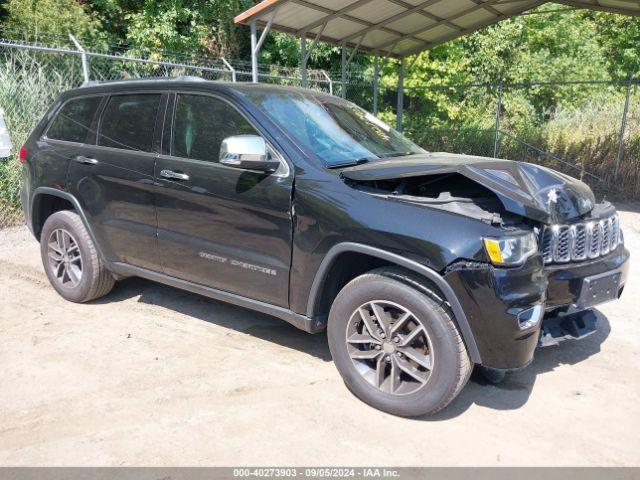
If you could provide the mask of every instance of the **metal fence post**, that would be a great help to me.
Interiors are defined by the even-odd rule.
[[[497,158],[499,138],[500,132],[500,119],[502,107],[503,82],[504,80],[500,79],[498,87],[498,103],[496,115],[494,145],[493,157]]]
[[[400,60],[400,63],[398,77],[397,107],[396,130],[402,133],[403,127],[403,119],[404,97],[404,87],[405,65],[405,59],[403,56]]]
[[[329,93],[332,95],[333,95],[333,80],[325,70],[320,70],[320,72],[328,82]]]
[[[232,82],[236,82],[237,81],[235,68],[227,61],[225,57],[220,57],[223,63],[229,70],[231,74]]]
[[[628,113],[630,100],[630,96],[633,79],[635,72],[632,72],[629,76],[627,84],[626,92],[626,96],[620,132],[619,137],[619,144],[616,159],[614,173],[614,181],[617,180],[619,168],[620,163],[623,155],[624,149],[624,138],[626,130]]]
[[[346,87],[347,79],[347,57],[346,46],[343,44],[341,48],[341,97],[345,100],[347,97]]]
[[[379,58],[377,54],[374,57],[374,66],[373,89],[373,111],[374,115],[378,115],[378,93],[379,71]]]
[[[88,84],[90,81],[90,75],[88,59],[87,55],[85,51],[81,45],[73,35],[69,32],[69,37],[74,44],[77,49],[81,52],[81,57],[83,73],[84,80],[84,84]]]
[[[307,62],[308,58],[307,51],[307,45],[306,32],[303,32],[300,39],[300,64],[301,86],[303,88],[307,88],[308,84],[307,77]]]

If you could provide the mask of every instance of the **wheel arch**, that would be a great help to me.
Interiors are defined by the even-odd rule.
[[[344,242],[333,246],[327,253],[322,261],[313,281],[307,305],[307,317],[312,318],[318,318],[322,313],[322,304],[325,299],[330,275],[340,257],[346,254],[362,255],[378,261],[371,262],[375,267],[381,266],[398,266],[413,272],[436,286],[452,310],[471,359],[474,363],[481,364],[480,354],[471,328],[465,313],[454,291],[438,272],[426,266],[391,252],[367,245],[350,242]]]
[[[90,224],[78,200],[70,193],[49,187],[37,187],[34,191],[30,201],[30,213],[31,229],[36,238],[40,241],[40,233],[45,220],[40,219],[41,211],[40,213],[41,206],[40,202],[47,196],[56,197],[67,202],[72,206],[74,211],[79,215],[101,259],[107,263],[99,244],[96,239]]]

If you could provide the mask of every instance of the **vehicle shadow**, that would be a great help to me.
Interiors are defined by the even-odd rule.
[[[114,303],[139,296],[138,302],[160,306],[166,309],[240,332],[290,348],[300,351],[328,362],[331,358],[325,333],[309,334],[298,329],[283,320],[264,314],[168,286],[136,277],[118,281],[110,294],[91,303],[94,304]]]
[[[523,370],[508,374],[504,382],[498,385],[490,385],[479,372],[474,371],[470,381],[460,394],[447,408],[435,415],[421,418],[426,421],[441,421],[450,419],[461,415],[473,404],[479,405],[498,410],[511,410],[519,408],[526,403],[534,387],[538,375],[553,371],[557,367],[563,365],[574,365],[600,352],[602,343],[607,339],[611,330],[609,321],[606,316],[599,311],[595,310],[597,317],[597,331],[588,337],[577,341],[566,341],[557,346],[536,349],[534,361]]]
[[[97,304],[118,302],[139,296],[138,302],[159,306],[178,313],[240,332],[289,348],[297,350],[327,362],[332,361],[325,333],[311,335],[296,328],[284,321],[271,316],[140,278],[134,277],[119,281],[109,295],[92,303]],[[519,408],[526,403],[534,387],[538,375],[552,371],[560,365],[572,365],[580,362],[599,352],[601,345],[610,334],[610,322],[600,311],[595,310],[597,317],[597,332],[579,341],[567,341],[557,346],[537,349],[534,360],[527,368],[508,375],[503,383],[496,385],[490,384],[475,370],[469,382],[458,397],[444,410],[433,416],[420,417],[416,420],[433,421],[444,421],[460,416],[474,404],[498,410],[511,410]]]

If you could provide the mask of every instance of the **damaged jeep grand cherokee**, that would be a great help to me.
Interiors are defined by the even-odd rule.
[[[27,223],[40,244],[44,268],[53,287],[69,301],[86,302],[107,294],[117,280],[136,275],[275,316],[311,333],[326,330],[334,362],[349,389],[369,405],[397,415],[413,416],[438,412],[461,392],[475,364],[495,375],[529,365],[538,346],[586,336],[597,327],[592,307],[619,297],[625,285],[629,263],[618,216],[611,203],[597,203],[591,190],[581,181],[543,167],[520,162],[425,151],[359,107],[332,96],[300,89],[249,84],[227,84],[183,78],[171,80],[124,81],[91,85],[62,94],[32,133],[22,150],[23,176],[21,199]]]

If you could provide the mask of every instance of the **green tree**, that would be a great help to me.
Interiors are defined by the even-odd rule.
[[[6,19],[8,15],[7,9],[6,8],[7,0],[0,0],[0,25],[2,22],[3,24]]]
[[[603,49],[607,62],[607,68],[612,78],[625,79],[631,74],[640,70],[640,18],[599,12],[584,12],[583,17],[584,21],[592,23],[595,27],[596,39]]]
[[[300,39],[280,32],[271,32],[268,37],[261,52],[260,63],[271,64],[295,68],[300,67]],[[314,69],[322,69],[332,73],[339,77],[341,57],[341,48],[334,45],[319,42],[314,49],[310,51],[310,55],[307,68]],[[367,55],[356,55],[350,67],[350,73],[355,76],[362,75],[371,66],[371,58]],[[307,39],[307,48],[311,49],[312,39]],[[251,52],[247,51],[247,56]]]
[[[101,24],[95,16],[76,0],[8,0],[4,6],[7,15],[2,25],[6,36],[21,36],[30,39],[36,39],[53,35],[66,35],[70,32],[77,36],[98,39],[101,35]]]
[[[542,13],[554,7],[550,6],[538,9],[538,14],[516,17],[497,24],[468,37],[464,37],[460,40],[466,52],[474,59],[471,65],[471,73],[477,77],[496,80],[500,77],[508,81],[539,80],[557,81],[561,80],[598,79],[607,77],[604,52],[597,38],[598,33],[593,22],[587,21],[579,12],[564,12]]]
[[[91,4],[91,9],[101,18],[104,30],[109,34],[114,43],[119,43],[134,49],[156,52],[158,56],[162,51],[178,55],[186,55],[237,56],[244,53],[249,39],[244,27],[238,28],[233,21],[234,15],[251,5],[250,0],[148,0],[144,1],[122,0],[94,0]]]

